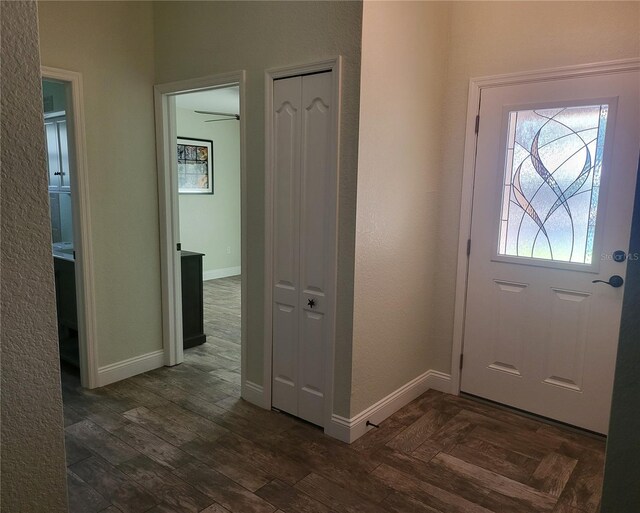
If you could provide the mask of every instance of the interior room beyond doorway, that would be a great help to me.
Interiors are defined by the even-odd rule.
[[[179,221],[181,251],[184,349],[184,362],[236,385],[240,385],[241,323],[241,196],[239,98],[239,86],[231,86],[176,95],[176,132],[177,138]]]

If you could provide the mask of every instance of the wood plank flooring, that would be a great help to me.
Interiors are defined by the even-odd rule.
[[[185,351],[185,363],[175,367],[159,369],[100,389],[83,391],[75,377],[63,374],[63,387],[70,512],[241,513],[595,513],[599,510],[605,442],[466,399],[430,391],[405,407],[350,446],[325,436],[320,429],[288,416],[260,409],[239,399],[240,336],[239,277],[205,282],[207,344]]]

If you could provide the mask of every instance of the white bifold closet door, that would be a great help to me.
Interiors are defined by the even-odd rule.
[[[327,319],[334,302],[330,284],[335,233],[335,160],[333,156],[332,73],[327,72],[276,80],[274,84],[273,120],[274,196],[273,241],[273,361],[272,406],[318,425],[323,426],[325,389],[332,384],[325,383],[325,351],[331,335]]]

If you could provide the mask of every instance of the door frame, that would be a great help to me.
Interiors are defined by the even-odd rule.
[[[604,75],[623,72],[640,70],[640,58],[625,59],[531,71],[481,77],[471,79],[469,86],[465,141],[458,247],[454,315],[453,340],[451,366],[451,393],[457,396],[460,392],[464,333],[467,296],[469,253],[468,249],[470,244],[477,145],[476,119],[479,115],[481,94],[482,90],[494,87],[542,82],[555,80]]]
[[[162,297],[163,339],[164,361],[165,366],[172,366],[183,362],[182,306],[181,289],[181,264],[176,248],[179,242],[179,214],[177,168],[177,163],[174,158],[177,133],[175,122],[175,98],[176,94],[223,88],[227,86],[239,86],[240,105],[240,158],[241,218],[241,380],[243,387],[246,376],[247,304],[247,201],[245,143],[246,120],[245,105],[246,72],[242,70],[155,85],[154,90],[159,211]]]
[[[41,66],[41,78],[56,80],[69,83],[71,90],[72,133],[70,154],[74,157],[75,168],[71,178],[71,189],[73,224],[75,260],[76,294],[78,325],[79,359],[81,385],[86,388],[95,388],[99,386],[98,377],[98,343],[96,319],[96,309],[92,236],[90,223],[91,219],[86,134],[84,119],[83,76],[77,72],[45,66]]]
[[[336,330],[337,252],[338,243],[338,204],[340,165],[340,142],[342,55],[327,59],[310,63],[266,69],[265,74],[265,249],[265,287],[263,377],[263,387],[256,387],[254,394],[264,408],[271,409],[272,405],[273,299],[272,283],[273,279],[273,197],[274,193],[273,132],[273,84],[276,79],[286,78],[325,71],[332,72],[333,127],[335,137],[333,149],[335,154],[331,157],[335,163],[334,204],[329,207],[335,214],[335,239],[330,241],[331,246],[328,250],[331,255],[332,267],[329,271],[328,295],[332,296],[332,305],[327,311],[327,323],[330,342],[324,350],[324,377],[325,381],[324,402],[324,427],[325,433],[330,428],[333,411],[335,336]]]

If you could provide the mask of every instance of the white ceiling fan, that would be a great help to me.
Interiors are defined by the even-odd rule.
[[[200,114],[208,115],[223,116],[219,119],[214,119],[206,120],[203,122],[215,122],[219,121],[238,120],[240,119],[240,115],[238,114],[218,112],[208,111],[201,111],[197,110],[193,112]]]

